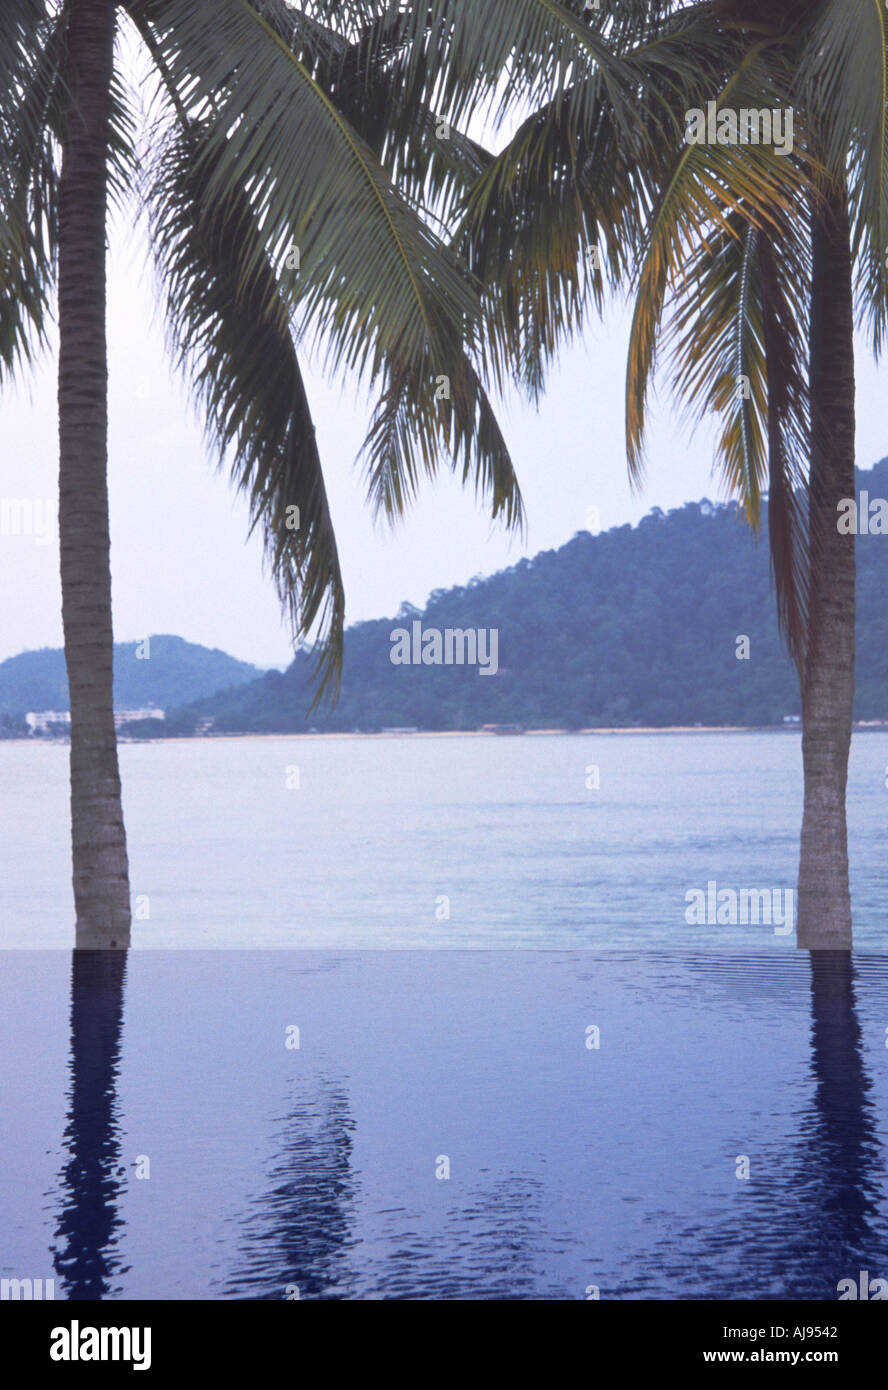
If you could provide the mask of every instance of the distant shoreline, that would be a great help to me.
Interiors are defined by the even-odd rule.
[[[767,733],[798,734],[802,733],[801,724],[792,725],[738,726],[699,726],[596,727],[572,730],[554,728],[527,730],[520,734],[510,733],[499,734],[480,730],[415,731],[410,733],[390,732],[359,732],[355,731],[303,733],[222,732],[199,735],[164,736],[146,738],[118,738],[118,743],[139,744],[263,740],[327,740],[359,739],[499,738],[566,736],[659,735],[735,733]],[[69,746],[69,739],[37,738],[32,736],[6,739],[1,742],[12,743]],[[853,733],[888,732],[888,724],[867,723],[854,724]]]

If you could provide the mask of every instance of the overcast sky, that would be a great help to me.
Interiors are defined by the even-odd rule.
[[[589,508],[598,507],[603,528],[639,520],[654,504],[666,510],[692,498],[723,496],[712,476],[713,433],[702,430],[689,439],[667,398],[651,418],[648,478],[640,497],[628,485],[623,444],[623,391],[629,311],[613,303],[604,324],[593,323],[582,342],[565,352],[538,412],[514,400],[500,413],[525,498],[529,524],[525,542],[507,536],[449,476],[425,490],[420,504],[394,533],[373,523],[356,461],[371,410],[348,386],[306,373],[345,579],[348,621],[394,615],[403,599],[421,606],[431,590],[465,582],[564,543],[588,524]],[[118,218],[112,225],[109,274],[110,478],[114,623],[117,641],[170,632],[264,666],[287,664],[292,650],[272,583],[263,570],[261,543],[247,540],[247,508],[208,452],[182,383],[172,380],[144,241]],[[56,361],[51,356],[0,401],[3,477],[0,500],[29,499],[37,508],[52,507],[57,488]],[[0,591],[5,597],[0,659],[31,648],[62,645],[57,537],[0,534]],[[858,463],[865,468],[888,453],[888,425],[882,422],[886,378],[861,343],[858,358]]]

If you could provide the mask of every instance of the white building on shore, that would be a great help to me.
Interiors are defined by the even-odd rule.
[[[133,722],[149,719],[165,720],[165,711],[154,707],[138,709],[115,711],[114,716],[115,729],[119,729],[126,724]]]
[[[25,717],[30,734],[46,733],[50,724],[61,724],[70,725],[70,711],[51,711],[28,712]]]
[[[69,711],[49,711],[28,712],[25,717],[30,734],[46,734],[51,725],[63,725],[70,726],[71,718]],[[154,707],[114,711],[114,728],[119,729],[129,723],[147,719],[165,720],[165,711]]]

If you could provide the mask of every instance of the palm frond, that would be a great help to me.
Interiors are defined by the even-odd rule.
[[[350,367],[383,382],[383,395],[368,442],[380,505],[397,513],[420,471],[433,474],[444,458],[489,501],[493,515],[515,526],[522,518],[520,494],[507,450],[471,355],[479,331],[480,301],[473,281],[454,253],[432,232],[396,188],[379,161],[305,63],[276,6],[232,0],[215,3],[209,52],[206,41],[206,4],[133,0],[129,8],[163,75],[188,140],[165,155],[170,173],[157,170],[150,197],[173,334],[180,358],[187,358],[218,447],[235,449],[238,476],[249,481],[256,522],[265,508],[273,529],[266,537],[283,594],[292,602],[301,583],[300,632],[328,605],[325,680],[337,666],[342,616],[339,573],[317,455],[302,407],[299,426],[287,425],[301,447],[292,451],[272,386],[291,407],[298,396],[292,326],[325,337],[333,368]],[[279,550],[281,506],[299,504],[307,529]],[[277,379],[257,346],[264,333],[276,335],[290,384]],[[332,40],[310,60],[315,73],[347,52]],[[439,410],[432,371],[452,382],[449,410]],[[407,480],[387,488],[385,473]]]
[[[602,92],[599,76],[594,73],[587,85],[597,90],[596,122],[579,143],[572,136],[563,104],[552,101],[526,119],[504,150],[492,159],[472,190],[454,243],[484,287],[485,363],[500,383],[507,373],[534,399],[541,395],[548,366],[565,339],[581,330],[590,300],[602,311],[606,283],[614,288],[628,280],[643,226],[638,216],[643,192],[635,150],[624,148]]]
[[[471,0],[427,0],[423,5],[391,6],[388,22],[382,25],[377,45],[399,46],[404,57],[399,71],[407,91],[424,88],[427,98],[459,124],[492,101],[497,118],[503,118],[520,97],[521,104],[542,105],[555,94],[565,103],[570,90],[574,99],[568,103],[569,119],[578,130],[584,124],[583,91],[575,79],[596,65],[600,70],[617,120],[630,117],[629,91],[621,60],[598,27],[558,0]]]
[[[390,5],[381,6],[379,15],[350,40],[303,9],[296,11],[283,0],[254,0],[255,8],[336,103],[337,108],[376,155],[404,196],[440,222],[446,222],[454,202],[463,195],[484,164],[485,151],[449,122],[444,122],[420,94],[423,84],[414,84],[412,101],[404,78],[405,47],[398,40]]]
[[[52,15],[43,4],[29,0],[17,8],[4,7],[0,21],[0,361],[7,372],[13,372],[20,361],[28,361],[44,342],[56,253],[57,164],[52,140],[57,128],[64,46],[65,14]]]
[[[802,366],[805,359],[802,338],[807,317],[799,312],[798,286],[810,286],[810,267],[795,266],[792,278],[788,277],[773,242],[764,236],[759,242],[763,328],[768,384],[769,486],[768,514],[771,563],[776,586],[779,622],[800,675],[804,671],[808,630],[812,532],[808,503],[807,458],[810,440],[809,396]]]
[[[767,411],[768,401],[759,246],[764,234],[735,212],[726,226],[688,253],[679,287],[670,302],[661,345],[668,356],[674,394],[685,407],[693,427],[713,412],[723,421],[716,454],[727,489],[739,499],[750,524],[759,525],[761,497],[767,485]]]
[[[506,147],[490,163],[467,202],[459,249],[485,287],[485,320],[490,364],[499,376],[507,369],[533,398],[542,391],[547,366],[564,339],[580,330],[590,301],[601,313],[606,283],[613,289],[629,282],[644,247],[647,220],[655,209],[658,190],[671,175],[670,154],[684,141],[685,113],[721,87],[744,53],[735,37],[721,33],[708,7],[694,5],[654,30],[643,7],[631,27],[620,14],[620,60],[632,93],[630,120],[615,121],[606,83],[597,67],[579,79],[587,89],[582,99],[552,99],[525,119]],[[584,109],[586,125],[578,132],[569,115],[571,104]]]
[[[263,235],[262,253],[279,268],[278,287],[301,322],[326,339],[329,365],[377,375],[389,359],[415,365],[430,346],[434,350],[454,327],[471,341],[478,315],[477,293],[457,260],[401,196],[375,156],[285,42],[246,0],[144,0],[138,10],[149,22],[183,106],[205,122],[199,158],[208,166],[207,194],[221,203],[247,189]],[[249,277],[260,263],[260,247],[253,246],[244,259],[243,274]],[[298,267],[285,264],[291,247],[298,251]]]
[[[463,484],[474,482],[476,495],[488,505],[493,519],[502,519],[508,528],[524,529],[524,507],[511,456],[479,374],[458,342],[454,342],[446,359],[446,371],[437,371],[431,358],[420,372],[387,372],[372,423],[362,451],[369,495],[375,514],[394,521],[402,517],[416,497],[423,477],[435,477],[442,454],[448,458],[452,472],[460,471]]]
[[[847,178],[851,196],[852,241],[856,267],[856,293],[862,326],[867,326],[876,354],[881,351],[888,326],[888,17],[884,0],[825,0],[807,43],[797,83],[814,114],[825,163],[833,177]]]
[[[696,424],[713,413],[723,421],[715,455],[728,491],[739,499],[748,522],[757,530],[760,524],[762,498],[767,489],[771,565],[776,588],[779,619],[795,661],[803,661],[807,610],[807,458],[810,436],[805,344],[811,276],[807,220],[784,219],[780,234],[757,227],[738,210],[726,226],[693,250],[685,263],[682,281],[670,303],[663,345],[671,366],[673,391]]]
[[[316,627],[319,682],[315,701],[338,688],[343,646],[345,599],[334,532],[309,404],[284,301],[278,294],[273,266],[257,271],[257,247],[262,241],[253,210],[245,196],[237,207],[231,193],[222,205],[210,194],[211,168],[200,158],[201,130],[193,124],[170,135],[160,147],[146,195],[171,341],[179,364],[188,370],[209,437],[221,460],[229,459],[237,486],[249,497],[251,529],[261,528],[267,559],[295,638],[306,638]]]
[[[737,234],[731,215],[739,211],[745,220],[771,234],[779,234],[783,219],[797,206],[808,186],[807,165],[789,155],[778,155],[773,146],[703,144],[688,144],[674,157],[669,177],[656,179],[661,185],[646,236],[646,245],[641,264],[630,341],[626,391],[627,448],[631,476],[637,484],[642,474],[647,391],[656,363],[657,344],[667,298],[680,281],[688,251],[695,246],[707,250],[718,231]],[[773,87],[764,45],[752,48],[717,96],[718,110],[727,105],[752,108],[781,105],[782,93]]]

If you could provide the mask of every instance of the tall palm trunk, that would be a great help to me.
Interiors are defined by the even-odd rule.
[[[113,713],[113,653],[107,477],[107,352],[105,330],[105,264],[108,136],[116,0],[72,0],[68,33],[68,104],[59,197],[59,315],[60,527],[62,606],[71,718],[71,794],[73,871],[77,947],[126,947],[130,936],[130,908],[127,855]]]
[[[798,892],[798,945],[810,949],[848,949],[852,943],[846,816],[846,787],[853,718],[855,641],[855,540],[838,532],[838,501],[855,496],[855,431],[852,258],[847,194],[837,187],[814,219],[813,247],[812,330],[810,373],[812,436],[810,508],[812,537],[811,586],[808,644],[802,691],[805,791]]]

